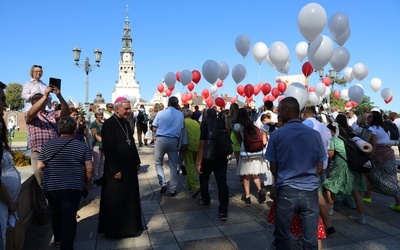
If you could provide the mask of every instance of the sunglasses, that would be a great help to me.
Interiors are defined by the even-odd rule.
[[[35,67],[42,68],[42,66],[40,65],[34,65],[31,67]]]

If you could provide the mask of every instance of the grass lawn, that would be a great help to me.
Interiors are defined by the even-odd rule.
[[[27,132],[23,131],[25,132],[19,131],[21,132],[15,132],[14,137],[15,138],[11,140],[15,142],[20,142],[28,140],[27,139]]]

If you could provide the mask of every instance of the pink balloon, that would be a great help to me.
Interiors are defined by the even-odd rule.
[[[278,88],[274,87],[271,91],[272,96],[275,98],[277,98],[279,96],[280,92]]]
[[[260,86],[258,85],[254,85],[254,95],[257,96],[261,90]]]
[[[338,99],[340,96],[340,91],[335,91],[333,96],[334,96],[335,99]]]
[[[268,101],[272,101],[273,102],[276,98],[270,94],[265,96],[264,95],[263,102],[264,102],[268,100]]]
[[[161,94],[164,90],[164,85],[162,84],[158,84],[157,89]]]
[[[209,97],[209,93],[208,89],[203,89],[202,94],[203,98],[206,99]]]
[[[230,101],[232,103],[236,103],[237,102],[237,98],[236,97],[232,97]]]
[[[188,90],[191,91],[195,88],[193,87],[195,87],[193,82],[190,82],[187,86]]]
[[[170,89],[167,89],[165,92],[168,97],[171,96],[172,92]]]
[[[345,106],[346,108],[350,108],[353,107],[352,103],[353,102],[350,101],[346,102]]]
[[[217,87],[222,87],[223,85],[223,81],[222,80],[218,80],[217,83]]]
[[[213,100],[212,99],[208,99],[206,102],[207,105],[210,109],[213,105]]]
[[[239,95],[243,95],[244,93],[244,86],[240,85],[238,85],[237,88],[237,92]]]
[[[326,86],[330,86],[331,82],[331,78],[329,77],[324,77],[322,80],[322,81]]]
[[[311,86],[308,88],[308,92],[315,92],[315,87]]]

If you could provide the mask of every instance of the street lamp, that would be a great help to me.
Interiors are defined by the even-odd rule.
[[[84,67],[84,71],[86,72],[86,86],[85,107],[85,112],[88,119],[89,109],[89,72],[91,72],[93,66],[94,67],[100,67],[100,62],[102,53],[103,52],[99,49],[94,50],[95,60],[96,64],[92,66],[89,62],[89,57],[86,57],[84,64],[80,64],[79,61],[80,59],[81,49],[75,46],[72,50],[74,58],[75,64],[78,67]]]

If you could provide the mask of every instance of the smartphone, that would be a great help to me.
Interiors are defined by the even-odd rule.
[[[54,86],[58,88],[60,91],[61,89],[61,79],[50,77],[49,80],[49,84],[50,86]]]

